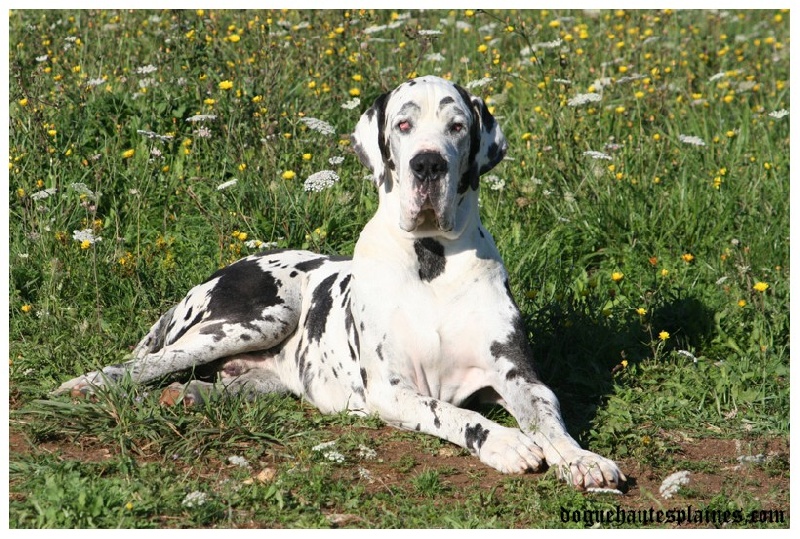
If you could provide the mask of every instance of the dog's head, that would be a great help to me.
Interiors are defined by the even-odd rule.
[[[374,180],[383,192],[397,197],[399,208],[399,227],[406,232],[423,231],[447,233],[461,229],[465,225],[458,222],[460,214],[468,215],[467,211],[459,212],[458,208],[470,197],[476,201],[480,175],[490,170],[503,159],[508,146],[500,128],[483,101],[452,82],[434,76],[425,76],[405,82],[394,90],[380,96],[361,117],[353,134],[354,149],[362,163],[372,171]]]

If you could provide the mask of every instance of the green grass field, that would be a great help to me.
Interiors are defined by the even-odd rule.
[[[172,527],[584,527],[571,516],[609,510],[705,509],[756,514],[758,522],[730,521],[717,527],[789,527],[789,11],[235,11],[15,11],[10,12],[9,288],[10,526],[14,528]],[[560,397],[567,426],[582,445],[617,460],[632,480],[625,496],[579,493],[556,481],[552,472],[503,477],[445,441],[386,428],[378,420],[322,415],[296,399],[276,397],[249,403],[229,399],[190,409],[160,407],[158,387],[117,387],[88,400],[50,399],[47,393],[69,378],[106,364],[120,362],[162,312],[216,269],[244,255],[272,246],[351,254],[360,229],[376,208],[377,196],[349,145],[349,132],[375,97],[410,77],[426,73],[451,78],[487,100],[510,142],[508,158],[482,180],[481,215],[504,257],[543,378]],[[691,479],[669,500],[658,492],[663,478],[684,469]],[[306,178],[327,169],[340,179],[321,191],[305,190]],[[677,527],[679,523],[630,521],[600,527]],[[321,131],[308,118],[324,120],[334,133]],[[501,411],[489,410],[499,421],[514,421]],[[695,520],[680,527],[716,527]]]

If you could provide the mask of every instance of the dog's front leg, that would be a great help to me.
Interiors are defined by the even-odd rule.
[[[500,392],[504,399],[506,407],[517,420],[522,431],[532,438],[543,451],[548,465],[555,467],[559,477],[580,489],[598,487],[618,488],[627,479],[614,462],[582,448],[578,444],[568,433],[561,417],[558,399],[552,391],[538,380],[520,375],[506,379]]]
[[[412,389],[393,386],[367,390],[368,404],[370,411],[377,413],[385,422],[396,427],[421,432],[442,438],[468,450],[486,464],[504,473],[522,473],[528,470],[537,471],[544,460],[544,454],[534,441],[518,429],[503,426],[473,411],[460,408],[446,402],[419,394]]]

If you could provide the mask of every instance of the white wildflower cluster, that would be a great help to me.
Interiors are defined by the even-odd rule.
[[[89,79],[85,84],[86,87],[91,88],[98,86],[106,82],[106,80],[104,77],[101,77],[97,78]]]
[[[374,449],[366,447],[363,444],[359,446],[358,456],[365,460],[372,460],[377,457],[377,453]]]
[[[306,179],[304,183],[304,190],[307,191],[320,192],[333,186],[340,178],[333,170],[323,170],[313,174]]]
[[[87,241],[91,244],[95,243],[102,240],[103,237],[95,236],[92,229],[85,229],[81,230],[77,230],[73,231],[73,239],[80,243]]]
[[[418,34],[422,36],[432,36],[441,35],[443,32],[439,30],[429,30],[423,29],[418,31]]]
[[[593,159],[597,159],[612,160],[611,156],[603,152],[591,150],[583,151],[583,155],[587,156]]]
[[[341,106],[343,109],[350,110],[354,109],[359,106],[361,102],[360,98],[356,97],[354,98],[349,100],[342,104]]]
[[[218,116],[211,114],[201,114],[197,115],[194,115],[185,119],[186,122],[194,123],[198,122],[211,121],[215,120]]]
[[[470,81],[465,84],[465,88],[470,90],[476,88],[484,86],[490,83],[494,79],[491,77],[484,77],[480,79]]]
[[[304,124],[310,129],[318,132],[326,136],[330,135],[335,134],[335,128],[329,123],[323,120],[317,118],[311,117],[303,117],[299,120]]]
[[[781,109],[781,110],[774,111],[770,113],[769,112],[769,116],[776,119],[780,119],[789,115],[789,111],[785,109]]]
[[[589,103],[601,101],[602,97],[599,93],[588,93],[586,94],[578,94],[571,98],[567,103],[568,106],[575,107],[581,106]]]
[[[244,457],[237,455],[233,455],[228,457],[228,462],[234,465],[244,468],[250,468],[251,466],[249,462]]]
[[[158,70],[157,69],[156,67],[152,65],[147,65],[145,66],[137,67],[134,71],[138,74],[149,74],[154,72]]]
[[[46,54],[41,56],[36,57],[35,61],[41,63],[47,61],[49,57]]]
[[[695,146],[705,146],[706,144],[700,137],[680,134],[678,139],[683,143]]]
[[[182,505],[190,508],[203,505],[207,500],[207,496],[205,493],[198,491],[194,491],[187,494],[183,500]]]
[[[431,62],[441,62],[445,60],[445,56],[443,56],[440,52],[436,52],[434,53],[430,53],[425,56],[425,60]]]
[[[340,164],[344,161],[344,157],[342,156],[333,156],[328,159],[328,161],[330,164],[335,166]]]
[[[274,249],[278,247],[278,242],[263,242],[257,239],[253,239],[245,242],[245,244],[248,248],[255,249]]]
[[[503,189],[505,185],[505,180],[500,178],[495,175],[487,175],[482,178],[484,182],[488,184],[489,189],[495,191],[499,191]]]
[[[174,139],[174,135],[161,135],[157,133],[148,130],[144,130],[137,130],[137,134],[144,136],[149,139],[153,139],[162,142],[168,142]]]
[[[689,483],[689,472],[685,470],[674,473],[665,478],[659,488],[659,492],[664,499],[668,499],[678,492],[680,487]]]
[[[335,445],[336,441],[332,441],[328,442],[325,442],[312,447],[312,451],[316,451],[321,452],[324,458],[333,462],[340,463],[344,462],[345,458],[342,454],[337,451],[330,449]]]
[[[238,180],[235,178],[232,179],[227,181],[220,184],[215,188],[219,191],[220,191],[224,190],[237,184]]]
[[[33,200],[43,200],[56,193],[56,188],[48,188],[31,194],[30,197]]]
[[[89,198],[94,199],[98,195],[91,190],[87,187],[85,183],[79,182],[74,182],[69,185],[69,188],[74,191],[80,195],[83,195]]]

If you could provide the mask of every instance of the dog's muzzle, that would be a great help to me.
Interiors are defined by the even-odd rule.
[[[416,179],[424,184],[428,184],[439,179],[448,172],[448,163],[439,153],[433,152],[422,152],[414,156],[410,161],[410,167]]]

